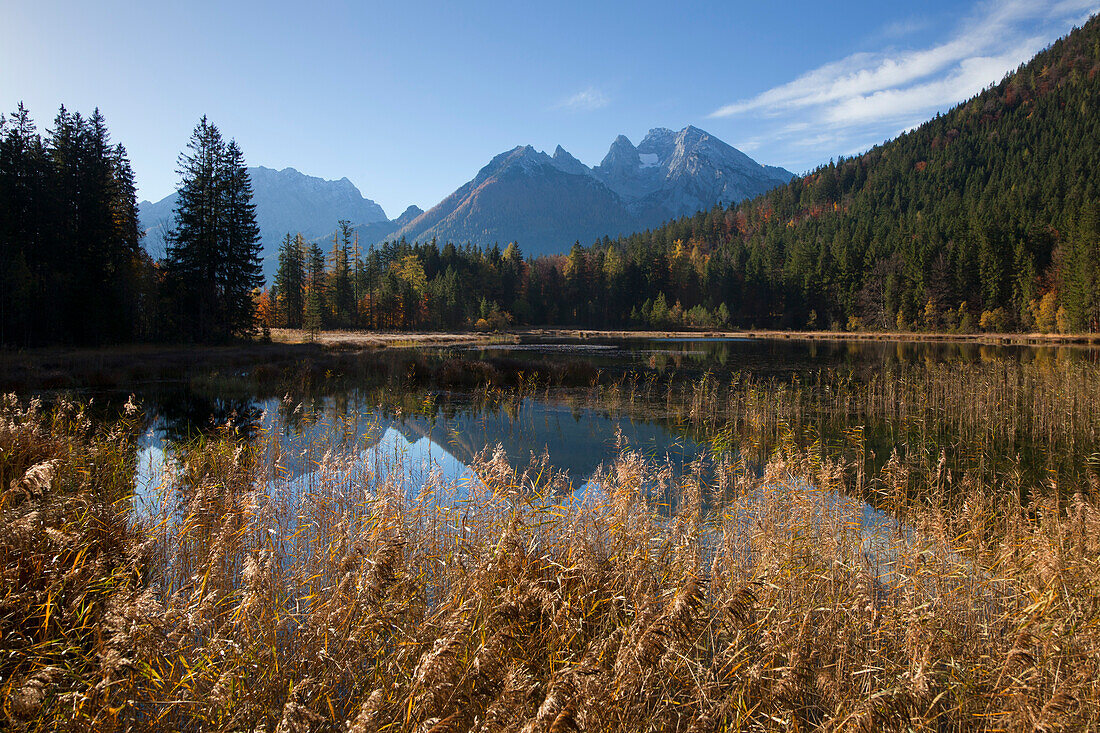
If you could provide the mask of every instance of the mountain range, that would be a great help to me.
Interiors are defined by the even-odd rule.
[[[347,219],[359,225],[377,228],[383,237],[399,225],[397,219],[392,226],[381,206],[363,196],[347,177],[334,181],[306,175],[292,168],[276,170],[260,166],[248,169],[253,188],[254,199],[263,247],[263,273],[270,283],[277,265],[278,244],[286,233],[300,233],[308,240],[331,235],[339,219]],[[142,201],[139,205],[139,218],[145,234],[144,246],[154,257],[161,256],[165,247],[165,235],[171,225],[178,195],[174,193],[156,202]]]
[[[339,219],[352,221],[362,246],[403,237],[410,241],[440,240],[485,245],[517,241],[525,253],[533,255],[562,253],[576,240],[586,244],[604,236],[615,236],[648,229],[670,219],[753,197],[790,181],[794,175],[784,169],[763,165],[703,130],[690,126],[678,132],[663,128],[652,129],[636,148],[626,136],[617,137],[600,164],[590,168],[559,146],[552,156],[523,145],[495,156],[475,177],[426,212],[413,205],[391,221],[380,206],[364,196],[347,178],[332,181],[306,175],[290,167],[278,171],[263,167],[249,168],[263,247],[263,272],[270,283],[276,267],[278,245],[286,233],[301,233],[307,241],[330,238]],[[176,193],[157,202],[141,201],[139,212],[147,249],[156,256],[163,252],[176,201]]]
[[[496,156],[473,178],[437,205],[393,233],[410,241],[431,239],[482,244],[517,241],[525,253],[533,255],[563,253],[575,240],[586,244],[606,235],[612,237],[654,227],[666,220],[750,198],[790,181],[795,176],[782,168],[764,166],[705,131],[689,126],[678,132],[663,128],[652,129],[636,148],[626,136],[616,137],[602,163],[591,169],[559,146],[552,156],[528,146],[520,146]]]

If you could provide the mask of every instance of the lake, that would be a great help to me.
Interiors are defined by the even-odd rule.
[[[750,466],[760,466],[778,450],[795,446],[860,463],[872,474],[896,454],[909,466],[978,477],[1018,470],[1026,483],[1052,479],[1070,487],[1084,484],[1100,456],[1098,351],[1073,347],[987,346],[953,343],[679,338],[671,339],[527,339],[508,344],[407,349],[344,356],[341,364],[305,378],[285,372],[274,378],[260,364],[228,373],[195,368],[175,380],[141,383],[103,393],[111,403],[133,392],[145,409],[146,425],[139,443],[139,486],[156,482],[161,465],[177,444],[230,423],[238,436],[277,435],[288,476],[308,475],[319,455],[355,451],[375,462],[399,456],[411,487],[433,472],[455,481],[465,478],[478,454],[499,444],[511,465],[521,466],[541,457],[579,487],[626,447],[680,471],[697,459],[731,452]],[[573,376],[553,383],[550,374]]]

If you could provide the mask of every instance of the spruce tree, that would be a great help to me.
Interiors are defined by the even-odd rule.
[[[21,105],[12,118],[0,120],[0,343],[95,343],[124,341],[149,332],[139,326],[137,301],[144,289],[150,264],[141,249],[133,174],[123,146],[111,144],[105,119],[98,109],[87,119],[62,107],[45,139],[37,133],[26,108]]]
[[[225,315],[218,289],[220,264],[224,259],[221,246],[224,221],[220,183],[223,177],[224,145],[219,129],[203,116],[193,132],[186,151],[180,155],[178,173],[181,177],[172,230],[168,234],[166,274],[172,288],[171,299],[174,305],[175,326],[181,334],[200,340],[212,338],[219,323]]]
[[[45,148],[28,111],[21,102],[10,118],[0,117],[0,264],[0,338],[0,343],[29,344],[33,339],[40,310],[41,282],[32,268],[35,264],[27,253],[37,251],[37,260],[48,260],[49,255],[44,228],[47,172]]]
[[[308,250],[307,269],[307,288],[303,326],[312,333],[319,331],[325,324],[324,312],[325,290],[324,254],[318,245],[314,242]]]
[[[329,310],[333,315],[334,326],[343,327],[351,326],[354,319],[355,303],[350,257],[352,238],[350,222],[346,220],[339,220],[339,228],[333,241],[333,248],[329,256],[330,264],[329,284],[327,290],[330,302]]]
[[[225,217],[225,260],[221,275],[221,283],[226,305],[226,327],[231,335],[249,335],[254,327],[254,301],[253,290],[263,285],[260,233],[256,220],[251,181],[240,149],[235,140],[231,140],[225,150],[222,187]]]
[[[168,237],[167,270],[177,327],[181,334],[198,340],[219,339],[250,334],[254,325],[253,289],[262,284],[259,236],[250,182],[241,151],[234,141],[225,144],[218,129],[204,116],[196,127],[179,163],[180,184],[173,228]]]
[[[304,258],[304,243],[300,233],[293,238],[287,232],[280,248],[278,264],[274,283],[277,301],[277,312],[282,312],[282,324],[289,328],[301,328],[304,308],[305,271]]]

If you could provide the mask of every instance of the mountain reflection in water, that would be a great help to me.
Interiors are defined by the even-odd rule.
[[[245,411],[256,419],[250,430],[278,436],[280,450],[279,464],[290,487],[308,488],[323,456],[354,456],[372,480],[401,480],[413,494],[432,476],[445,483],[459,485],[474,478],[470,467],[481,452],[500,446],[511,466],[522,467],[545,454],[552,469],[564,473],[575,486],[583,486],[599,468],[618,455],[620,446],[639,451],[654,461],[681,469],[701,453],[705,447],[657,423],[607,415],[588,408],[574,410],[565,405],[535,398],[524,398],[512,409],[488,409],[473,407],[408,414],[361,406],[338,411],[332,399],[325,399],[307,419],[287,420],[285,405],[277,400],[258,401]],[[157,415],[139,443],[135,489],[139,498],[148,497],[163,480],[165,467],[182,432],[163,415]]]

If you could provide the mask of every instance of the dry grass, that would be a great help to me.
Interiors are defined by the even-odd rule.
[[[420,347],[481,344],[517,343],[520,336],[509,333],[505,334],[490,334],[471,332],[391,332],[343,330],[325,330],[314,333],[301,329],[276,328],[271,330],[271,338],[274,342],[291,344],[310,343],[362,347]]]
[[[905,331],[815,331],[780,330],[741,330],[733,331],[711,330],[677,331],[651,330],[620,330],[544,328],[514,331],[517,335],[564,337],[587,339],[596,338],[676,338],[680,339],[717,338],[772,340],[833,341],[869,341],[911,343],[970,343],[990,345],[1020,344],[1037,345],[1047,344],[1062,345],[1100,345],[1100,334],[1092,333],[961,333]]]
[[[991,357],[979,362],[898,362],[860,371],[820,370],[783,377],[765,377],[743,370],[719,378],[709,373],[694,381],[675,380],[676,370],[664,377],[654,374],[603,375],[588,392],[569,397],[574,406],[596,408],[634,417],[646,414],[724,449],[736,450],[758,466],[767,461],[778,446],[797,446],[825,455],[843,455],[858,470],[875,473],[895,454],[913,475],[913,496],[917,499],[927,485],[957,482],[966,476],[989,485],[1008,484],[1023,497],[1040,485],[1059,484],[1065,497],[1087,489],[1089,471],[1100,469],[1100,365],[1064,350],[1036,350],[1034,359],[1022,362]]]
[[[133,454],[128,420],[95,430],[77,407],[62,404],[49,415],[7,399],[0,415],[0,475],[4,482],[0,544],[5,579],[0,607],[0,686],[5,724],[17,730],[433,731],[1008,730],[1085,730],[1100,727],[1100,514],[1095,491],[1064,501],[1038,486],[1027,508],[1007,487],[960,480],[949,511],[942,485],[925,485],[921,502],[908,501],[913,476],[895,459],[864,483],[907,518],[904,527],[888,521],[876,535],[862,522],[862,506],[843,497],[859,472],[807,452],[777,452],[761,476],[725,455],[680,477],[625,448],[586,497],[578,498],[543,464],[516,471],[498,454],[485,454],[474,468],[481,481],[461,488],[434,479],[416,490],[341,456],[325,456],[308,482],[290,482],[272,437],[245,444],[228,434],[182,449],[157,513],[132,512],[127,498]]]

